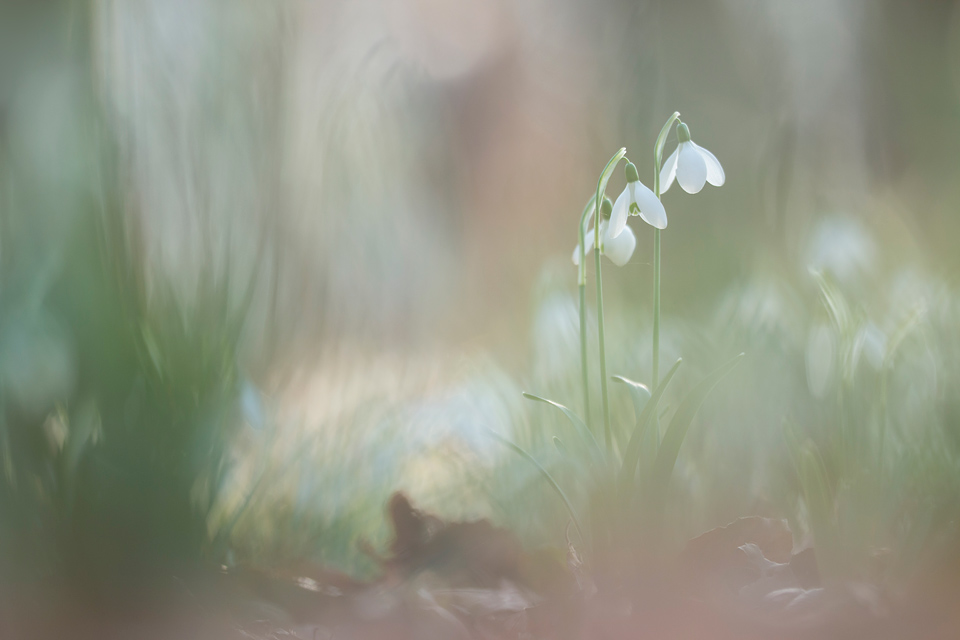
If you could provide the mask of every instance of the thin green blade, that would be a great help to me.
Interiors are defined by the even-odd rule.
[[[654,465],[651,488],[656,505],[662,505],[671,476],[682,444],[690,426],[699,409],[717,383],[729,373],[745,356],[741,353],[705,377],[682,401],[672,419],[663,440]]]
[[[510,440],[492,430],[488,429],[488,431],[492,436],[535,466],[535,467],[560,497],[564,503],[573,521],[579,536],[582,541],[586,540],[583,533],[579,518],[573,505],[560,486],[550,473],[530,454],[521,447]]]
[[[550,405],[562,411],[574,427],[578,434],[592,454],[602,460],[606,460],[596,440],[582,419],[575,413],[564,405],[542,397],[526,392],[522,393],[525,398]]]
[[[638,420],[646,404],[650,399],[652,394],[647,386],[641,383],[633,381],[622,376],[615,375],[611,377],[614,382],[618,382],[627,386],[631,396],[635,411],[635,415]]]
[[[682,359],[678,359],[671,369],[665,376],[644,406],[643,410],[638,417],[636,426],[625,451],[619,475],[618,484],[622,491],[632,484],[635,476],[635,472],[639,459],[642,439],[650,424],[656,415],[656,411],[659,401],[682,362]]]

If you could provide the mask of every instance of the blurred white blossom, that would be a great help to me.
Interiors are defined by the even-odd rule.
[[[838,280],[848,282],[872,268],[876,262],[877,252],[874,240],[860,222],[852,218],[844,216],[835,216],[821,220],[813,230],[807,250],[807,263],[810,267],[830,273]]]
[[[600,223],[601,243],[601,253],[606,256],[618,266],[624,266],[632,256],[636,246],[636,238],[632,230],[628,227],[624,227],[621,233],[615,237],[611,237],[611,225],[605,220]],[[595,232],[592,228],[585,235],[585,244],[584,251],[585,255],[593,249]],[[573,253],[573,264],[579,266],[579,258],[580,248],[579,243]]]

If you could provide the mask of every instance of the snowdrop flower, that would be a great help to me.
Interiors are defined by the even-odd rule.
[[[843,283],[854,284],[862,276],[869,274],[877,261],[878,253],[876,243],[867,229],[857,220],[851,217],[840,215],[823,219],[817,223],[807,247],[806,260],[811,267],[828,272]]]
[[[666,192],[676,178],[683,190],[691,194],[698,193],[703,187],[706,182],[718,187],[723,185],[725,181],[725,175],[722,167],[716,157],[709,151],[699,146],[691,140],[689,129],[685,123],[680,122],[677,127],[678,145],[672,154],[668,157],[661,170],[660,178],[661,194]]]
[[[640,182],[636,167],[633,163],[628,162],[625,169],[627,184],[613,206],[610,225],[610,236],[615,239],[626,227],[627,215],[638,215],[646,222],[657,229],[664,229],[667,225],[667,219],[664,207],[653,191]]]
[[[601,210],[602,219],[600,223],[601,242],[600,247],[602,254],[607,256],[616,266],[623,266],[629,261],[636,247],[636,238],[632,230],[625,225],[617,236],[612,235],[613,226],[610,217],[613,207],[609,198],[604,198]],[[590,229],[584,235],[584,255],[593,249],[595,240],[595,231],[592,224]],[[573,253],[573,264],[579,267],[580,248],[579,243]]]

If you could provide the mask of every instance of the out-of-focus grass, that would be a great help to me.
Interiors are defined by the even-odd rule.
[[[78,216],[61,246],[63,258],[48,278],[10,277],[1,294],[5,302],[0,318],[3,408],[0,435],[4,479],[0,493],[5,516],[3,562],[11,569],[7,576],[66,576],[96,593],[98,589],[117,590],[175,566],[187,571],[199,564],[207,547],[205,521],[229,464],[226,454],[231,436],[239,422],[242,379],[236,359],[245,310],[229,297],[229,277],[221,274],[192,304],[183,303],[169,290],[157,286],[149,296],[142,264],[111,201],[105,201],[106,217]],[[3,239],[8,251],[18,238],[8,234]]]
[[[748,357],[704,407],[680,450],[663,519],[669,545],[748,513],[787,517],[804,543],[816,544],[826,571],[857,576],[876,570],[874,550],[888,549],[886,575],[899,580],[952,544],[960,501],[960,335],[960,300],[953,275],[909,245],[891,210],[929,226],[927,244],[941,247],[955,227],[949,172],[952,99],[940,95],[951,64],[922,49],[907,51],[910,71],[881,89],[912,115],[855,111],[859,60],[872,79],[898,75],[885,56],[851,54],[862,16],[838,7],[797,17],[771,9],[744,30],[679,3],[634,15],[652,37],[637,38],[630,19],[609,39],[600,55],[599,88],[574,75],[551,86],[549,64],[515,56],[536,49],[536,41],[499,52],[463,78],[439,79],[417,73],[391,45],[344,47],[324,69],[326,15],[262,4],[227,13],[212,5],[196,10],[193,35],[164,27],[177,10],[144,3],[48,3],[27,13],[43,37],[23,49],[36,57],[3,79],[0,139],[0,381],[3,424],[0,433],[0,557],[7,577],[67,572],[91,581],[203,562],[279,563],[306,557],[365,573],[374,568],[356,542],[384,543],[383,500],[398,487],[444,517],[492,516],[533,544],[562,543],[569,516],[535,469],[486,436],[487,428],[510,437],[548,469],[582,511],[592,498],[584,468],[564,462],[551,437],[577,442],[569,424],[551,408],[522,401],[525,389],[581,411],[574,268],[566,260],[576,224],[538,191],[534,163],[559,196],[594,159],[571,156],[544,163],[543,139],[576,155],[603,145],[558,137],[589,121],[585,137],[639,139],[669,100],[696,105],[732,180],[719,199],[670,203],[661,361],[685,361],[662,403],[671,408],[706,373],[743,350]],[[608,371],[640,382],[650,379],[648,235],[642,230],[636,259],[605,282]],[[530,293],[530,325],[505,327],[501,366],[478,356],[467,365],[423,337],[463,300],[502,321],[533,266],[507,254],[532,255],[559,254]],[[563,61],[581,56],[585,44],[565,41],[563,21],[586,10],[570,5],[553,26],[517,17],[513,29],[528,36],[549,27],[563,46],[540,56]],[[629,393],[613,385],[614,439],[622,443],[634,423]],[[359,341],[395,331],[394,358],[334,344],[346,333]],[[823,41],[844,63],[817,85]],[[701,37],[727,56],[657,44]],[[528,115],[542,112],[546,95],[563,116],[539,130]],[[784,73],[776,57],[750,50],[765,38],[783,43]],[[879,170],[856,156],[875,133]],[[899,24],[901,10],[876,10],[881,30]],[[316,385],[291,384],[286,367],[301,367]],[[299,40],[281,28],[290,16],[303,19]],[[608,101],[599,105],[558,98],[599,93]],[[245,301],[250,277],[260,286],[252,312]],[[249,239],[263,236],[273,245],[267,260]],[[465,287],[453,267],[482,273]],[[940,111],[932,118],[920,107],[932,94]],[[542,69],[527,86],[517,69]],[[510,103],[530,92],[535,110]],[[841,206],[857,215],[826,216],[825,209]],[[920,192],[913,211],[897,197]],[[911,38],[876,38],[898,48]],[[32,38],[3,38],[14,50]],[[937,91],[922,90],[926,69]],[[266,347],[286,346],[282,359]]]
[[[664,515],[667,550],[695,534],[743,515],[756,513],[789,519],[801,543],[816,545],[825,574],[902,580],[943,548],[958,514],[955,498],[960,490],[956,433],[957,400],[949,385],[956,373],[958,304],[955,292],[914,266],[876,264],[845,281],[833,274],[838,268],[821,262],[813,273],[798,261],[791,273],[760,271],[726,293],[715,313],[696,323],[667,317],[664,350],[668,357],[682,353],[688,366],[663,402],[672,408],[693,383],[738,348],[749,354],[739,369],[704,406],[680,452]],[[580,443],[569,422],[552,407],[519,401],[521,388],[579,406],[576,300],[561,268],[548,269],[535,295],[528,373],[512,377],[487,364],[440,376],[449,366],[419,371],[421,379],[435,378],[431,384],[407,386],[406,399],[373,403],[362,395],[355,409],[337,419],[298,429],[285,446],[275,442],[269,456],[248,455],[268,470],[232,536],[248,558],[267,548],[281,556],[311,556],[352,568],[367,566],[356,546],[357,535],[384,541],[380,505],[390,489],[406,488],[420,501],[448,518],[487,515],[515,529],[531,544],[561,544],[570,515],[535,468],[483,436],[488,427],[512,438],[548,469],[584,513],[590,509],[590,469],[566,461],[552,439],[555,434],[569,448]],[[640,304],[613,304],[609,323],[611,371],[643,379],[649,356],[649,335]],[[633,425],[633,409],[625,388],[612,386],[617,441],[624,443]],[[360,390],[371,388],[360,374],[352,382]],[[866,229],[857,227],[865,242],[875,242]],[[418,375],[404,368],[394,375]]]

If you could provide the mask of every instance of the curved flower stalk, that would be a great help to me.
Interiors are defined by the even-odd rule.
[[[595,193],[587,203],[582,212],[578,232],[578,245],[575,251],[573,261],[578,267],[579,320],[581,368],[584,419],[588,426],[590,422],[590,402],[588,368],[587,358],[586,291],[585,228],[590,220],[590,214],[595,209]]]
[[[601,270],[601,251],[603,244],[606,227],[601,225],[601,219],[609,216],[612,209],[612,204],[609,199],[603,195],[606,185],[602,176],[598,185],[597,208],[595,215],[595,236],[600,239],[594,243],[594,263],[595,267],[598,333],[602,412],[603,418],[606,449],[608,453],[612,451],[612,435],[607,387],[607,375],[605,355],[605,338]],[[602,206],[599,205],[602,197]]]
[[[622,148],[611,157],[598,178],[596,195],[593,201],[594,215],[594,238],[599,240],[594,242],[594,257],[596,284],[599,360],[602,409],[606,446],[609,453],[612,449],[612,436],[609,409],[605,352],[603,305],[602,297],[601,252],[604,244],[607,227],[601,228],[601,222],[604,217],[609,217],[612,207],[605,195],[606,186],[612,173],[619,162],[626,154],[626,149]],[[580,283],[585,286],[585,270],[584,257],[586,241],[583,219],[581,219],[580,234],[581,250],[578,255],[581,259],[580,272]],[[618,259],[623,257],[625,246],[614,247]],[[606,213],[601,213],[602,206]],[[628,253],[632,254],[632,247]]]
[[[581,275],[580,288],[581,363],[584,391],[584,402],[585,410],[589,409],[589,396],[586,357],[585,288],[585,265],[583,259],[587,251],[594,250],[597,294],[597,310],[600,356],[601,391],[607,450],[612,446],[612,435],[610,431],[609,413],[607,396],[602,293],[600,255],[605,255],[615,264],[622,267],[631,259],[636,247],[636,238],[631,228],[625,227],[615,238],[612,233],[611,214],[614,208],[610,198],[603,196],[599,214],[599,225],[594,219],[594,228],[584,232],[584,225],[581,226],[581,242],[575,249],[572,257],[573,263],[579,267]],[[594,242],[598,231],[601,242]],[[588,216],[586,222],[590,221]]]
[[[655,183],[654,193],[659,198],[661,194],[667,191],[675,180],[680,183],[681,188],[691,194],[698,193],[707,182],[715,186],[722,186],[725,181],[725,173],[720,163],[712,153],[693,142],[687,125],[681,121],[679,112],[675,112],[668,120],[662,129],[655,145]],[[659,376],[660,274],[660,232],[658,228],[655,232],[654,263],[654,311],[652,381],[655,386],[658,382]],[[661,167],[662,152],[666,136],[675,121],[677,125],[678,146]]]
[[[678,140],[678,146],[665,162],[659,175],[659,181],[661,185],[661,193],[665,193],[676,180],[684,191],[691,194],[698,193],[707,182],[714,186],[722,186],[725,181],[725,173],[720,163],[714,154],[692,141],[688,126],[678,120],[677,132]]]
[[[636,167],[632,162],[628,162],[625,168],[625,172],[627,184],[615,202],[611,216],[610,229],[610,237],[615,238],[627,228],[626,223],[628,215],[638,215],[647,223],[657,229],[664,229],[667,225],[667,218],[665,210],[660,200],[655,193],[640,181]]]
[[[653,324],[652,365],[651,376],[654,389],[659,383],[659,336],[660,314],[660,285],[661,279],[660,268],[661,262],[660,255],[661,247],[660,228],[655,228],[654,235],[654,283]],[[654,156],[655,167],[654,172],[654,195],[659,199],[661,192],[661,162],[663,149],[667,135],[675,122],[679,121],[680,112],[674,112],[668,119],[662,128],[655,143]]]

